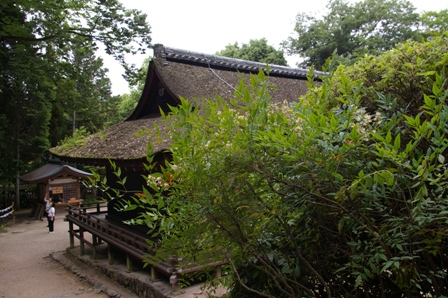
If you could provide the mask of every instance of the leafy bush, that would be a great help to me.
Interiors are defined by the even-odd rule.
[[[72,149],[73,147],[80,146],[84,145],[86,142],[91,133],[86,129],[87,128],[83,126],[77,129],[76,128],[74,135],[65,137],[65,139],[59,143],[58,147],[54,150],[60,153],[64,153]]]
[[[147,212],[141,216],[161,242],[157,244],[160,257],[179,254],[189,262],[225,260],[232,266],[234,282],[230,292],[233,297],[360,297],[448,297],[447,271],[448,259],[447,227],[448,201],[447,193],[448,173],[447,157],[448,109],[446,104],[448,77],[445,71],[448,61],[447,34],[422,43],[408,43],[379,57],[367,57],[352,67],[342,67],[325,78],[321,86],[314,86],[311,81],[309,94],[296,104],[274,105],[270,103],[268,78],[261,72],[248,82],[242,81],[231,103],[219,98],[207,102],[206,109],[196,110],[185,100],[166,117],[172,124],[172,162],[147,181],[151,190],[145,190],[136,202],[145,204]]]

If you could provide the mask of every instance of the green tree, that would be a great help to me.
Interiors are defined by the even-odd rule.
[[[237,43],[232,45],[230,44],[226,46],[224,50],[217,52],[216,55],[241,59],[246,60],[272,64],[282,65],[286,66],[287,62],[282,51],[281,50],[277,50],[272,46],[268,45],[266,38],[255,40],[250,40],[248,44],[242,44],[241,48]]]
[[[410,39],[419,40],[423,37],[418,29],[419,23],[419,15],[412,3],[406,0],[365,0],[354,3],[343,0],[331,0],[327,6],[329,13],[320,18],[304,13],[297,14],[295,29],[296,36],[291,36],[281,44],[289,55],[297,54],[304,59],[299,66],[308,67],[312,65],[317,69],[321,70],[327,59],[334,54],[339,55],[339,60],[334,62],[350,63],[367,54],[378,54],[384,51],[392,49],[396,44],[404,42]]]
[[[367,56],[353,66],[342,66],[325,78],[319,87],[309,83],[310,92],[294,105],[270,104],[269,79],[261,72],[246,82],[242,81],[231,102],[218,98],[207,101],[206,109],[194,109],[186,100],[166,118],[172,126],[172,159],[163,169],[148,176],[148,186],[134,203],[144,203],[145,211],[135,222],[148,224],[151,236],[159,239],[154,245],[158,257],[165,259],[172,254],[183,257],[186,263],[193,262],[227,260],[230,266],[231,297],[420,297],[443,297],[448,295],[446,264],[448,251],[446,228],[448,171],[446,146],[448,110],[446,102],[448,94],[447,58],[448,34],[443,34],[423,43],[408,42],[379,56]]]
[[[148,57],[144,59],[144,60],[139,70],[139,72],[135,79],[131,80],[130,83],[131,90],[129,94],[125,94],[121,95],[119,101],[117,105],[117,110],[118,116],[121,121],[125,119],[131,115],[140,99],[144,87],[146,82],[149,64],[152,57]]]
[[[132,77],[136,72],[135,66],[126,64],[125,53],[134,54],[140,52],[145,53],[151,40],[149,35],[150,28],[146,21],[146,15],[137,10],[126,10],[120,2],[116,0],[101,1],[85,0],[62,1],[52,0],[43,2],[24,0],[15,1],[7,0],[1,4],[2,12],[0,34],[0,41],[12,44],[18,44],[26,42],[34,44],[41,49],[50,43],[63,47],[72,42],[74,36],[82,36],[96,43],[102,44],[106,53],[111,55],[121,62],[126,71],[126,75]]]
[[[38,51],[32,44],[24,43],[19,45],[2,43],[0,50],[1,54],[0,97],[0,104],[2,108],[0,114],[1,128],[3,132],[1,157],[2,179],[3,183],[10,183],[19,176],[21,170],[29,170],[28,163],[34,160],[49,147],[48,137],[49,131],[48,127],[51,115],[51,106],[50,101],[53,96],[52,84],[47,75],[50,70],[44,60],[39,56]],[[20,203],[17,194],[15,206],[19,207]]]
[[[121,95],[121,97],[117,110],[118,114],[122,120],[126,119],[134,110],[140,98],[141,94],[142,93],[138,90],[133,89],[135,90],[131,90],[129,94],[125,94]]]
[[[150,41],[150,31],[145,15],[136,10],[126,10],[117,0],[103,1],[55,1],[5,0],[0,5],[0,103],[3,107],[0,113],[1,128],[5,130],[5,150],[0,153],[1,168],[8,169],[3,171],[5,180],[9,180],[29,170],[25,165],[31,165],[39,159],[51,143],[55,144],[65,133],[66,124],[63,119],[73,119],[73,111],[78,112],[80,124],[96,128],[106,116],[105,105],[110,99],[110,83],[105,74],[101,59],[94,57],[93,53],[101,45],[108,54],[112,55],[125,67],[127,78],[131,77],[136,68],[126,63],[124,55],[146,51]],[[16,207],[20,206],[17,192],[16,197]],[[50,125],[54,130],[50,137]],[[17,188],[20,181],[16,180]],[[60,127],[64,129],[55,130]]]
[[[446,31],[448,31],[448,9],[444,9],[446,10],[438,11],[440,12],[431,11],[423,13],[421,17],[422,23],[422,31],[428,34],[440,33]]]
[[[54,70],[51,74],[52,80],[55,84],[55,94],[52,104],[53,109],[50,130],[50,138],[52,146],[56,146],[58,142],[67,136],[74,133],[75,129],[84,126],[89,131],[94,132],[102,128],[109,123],[110,113],[109,101],[113,101],[110,88],[110,79],[106,76],[108,70],[103,67],[103,63],[101,58],[96,57],[95,53],[97,48],[93,43],[83,38],[75,37],[71,44],[61,48],[53,48],[47,47],[47,53],[46,57],[54,66]]]

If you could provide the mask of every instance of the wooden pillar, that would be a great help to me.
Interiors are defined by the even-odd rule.
[[[14,202],[12,202],[11,208],[12,212],[11,210],[12,214],[12,225],[15,225],[15,220],[14,209],[15,211],[14,206]]]
[[[85,254],[85,247],[84,230],[81,228],[79,228],[80,242],[80,254],[81,256]]]
[[[180,291],[180,282],[177,274],[178,270],[179,259],[174,257],[170,257],[171,270],[170,283],[172,287],[172,292],[175,293],[179,293]]]
[[[128,254],[126,254],[126,256],[127,270],[130,272],[134,271],[133,270],[133,265],[131,256]]]
[[[113,265],[115,262],[114,258],[113,249],[109,243],[108,245],[108,261],[109,265]]]
[[[151,272],[151,280],[155,281],[157,278],[157,274],[155,268],[155,266],[151,266],[150,270]]]
[[[74,240],[75,236],[74,238],[74,233],[73,228],[74,226],[72,222],[69,222],[69,234],[70,244],[70,248],[74,248],[75,247]]]
[[[98,237],[94,235],[92,235],[93,252],[93,259],[98,259],[98,247],[97,249],[98,243]]]
[[[173,272],[170,278],[170,283],[172,287],[172,293],[179,293],[180,291],[180,283],[176,272]]]
[[[77,178],[76,187],[76,199],[80,200],[81,199],[80,192],[81,194],[80,187],[80,178]]]

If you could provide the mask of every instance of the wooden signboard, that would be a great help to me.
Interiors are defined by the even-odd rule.
[[[52,189],[52,194],[62,194],[63,192],[63,187],[61,186],[53,186]]]

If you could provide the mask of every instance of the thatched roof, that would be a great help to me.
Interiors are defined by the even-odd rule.
[[[161,45],[156,45],[154,51],[154,57],[150,62],[146,84],[141,99],[136,108],[128,120],[134,120],[144,117],[148,110],[154,110],[149,107],[149,103],[145,100],[163,87],[164,92],[169,93],[175,102],[170,104],[179,103],[179,96],[187,99],[196,106],[201,106],[201,101],[219,96],[226,99],[233,97],[236,88],[240,81],[241,76],[248,79],[250,73],[257,74],[261,69],[266,72],[266,64],[238,59],[218,56],[165,47]],[[307,92],[307,80],[308,70],[275,65],[269,65],[270,69],[269,76],[269,83],[276,87],[270,92],[273,102],[296,101]],[[325,73],[316,71],[315,78]]]
[[[166,110],[168,105],[175,105],[180,103],[179,96],[188,99],[193,105],[200,107],[203,101],[219,96],[228,99],[232,97],[242,75],[247,79],[250,73],[256,74],[261,69],[266,71],[266,65],[262,63],[198,53],[155,45],[154,50],[154,56],[149,65],[146,82],[138,105],[126,121],[117,124],[102,132],[90,136],[84,144],[70,148],[55,147],[50,149],[51,153],[65,160],[94,164],[103,163],[109,159],[124,162],[139,161],[144,160],[148,152],[148,141],[153,149],[150,153],[159,152],[169,147],[169,137],[163,138],[162,142],[150,135],[143,136],[136,136],[141,129],[147,128],[153,132],[155,124],[161,127],[162,135],[167,127],[160,117],[159,108]],[[274,65],[270,65],[269,83],[277,87],[270,92],[273,102],[298,101],[300,96],[307,92],[307,70]],[[314,75],[323,75],[320,71]]]
[[[64,160],[80,163],[105,165],[109,164],[109,160],[127,161],[129,162],[136,161],[140,163],[145,160],[146,155],[162,151],[169,147],[169,138],[160,139],[155,136],[155,125],[160,127],[162,135],[166,133],[167,124],[160,118],[147,118],[138,120],[121,122],[113,125],[104,131],[91,135],[85,140],[83,144],[73,147],[65,148],[62,146],[55,147],[50,149],[50,153]],[[151,145],[148,145],[149,141]]]
[[[168,88],[173,94],[192,100],[197,99],[212,98],[218,95],[224,98],[229,98],[233,96],[235,88],[239,82],[240,78],[240,74],[245,74],[244,78],[248,79],[250,73],[257,74],[260,69],[266,71],[266,64],[225,57],[216,56],[165,48],[165,51],[158,55],[160,57],[154,60],[158,73],[163,77]],[[274,101],[297,101],[300,95],[306,94],[307,89],[306,82],[307,70],[274,65],[270,65],[269,82],[279,89],[271,92]],[[179,63],[183,61],[188,61],[191,63]]]

